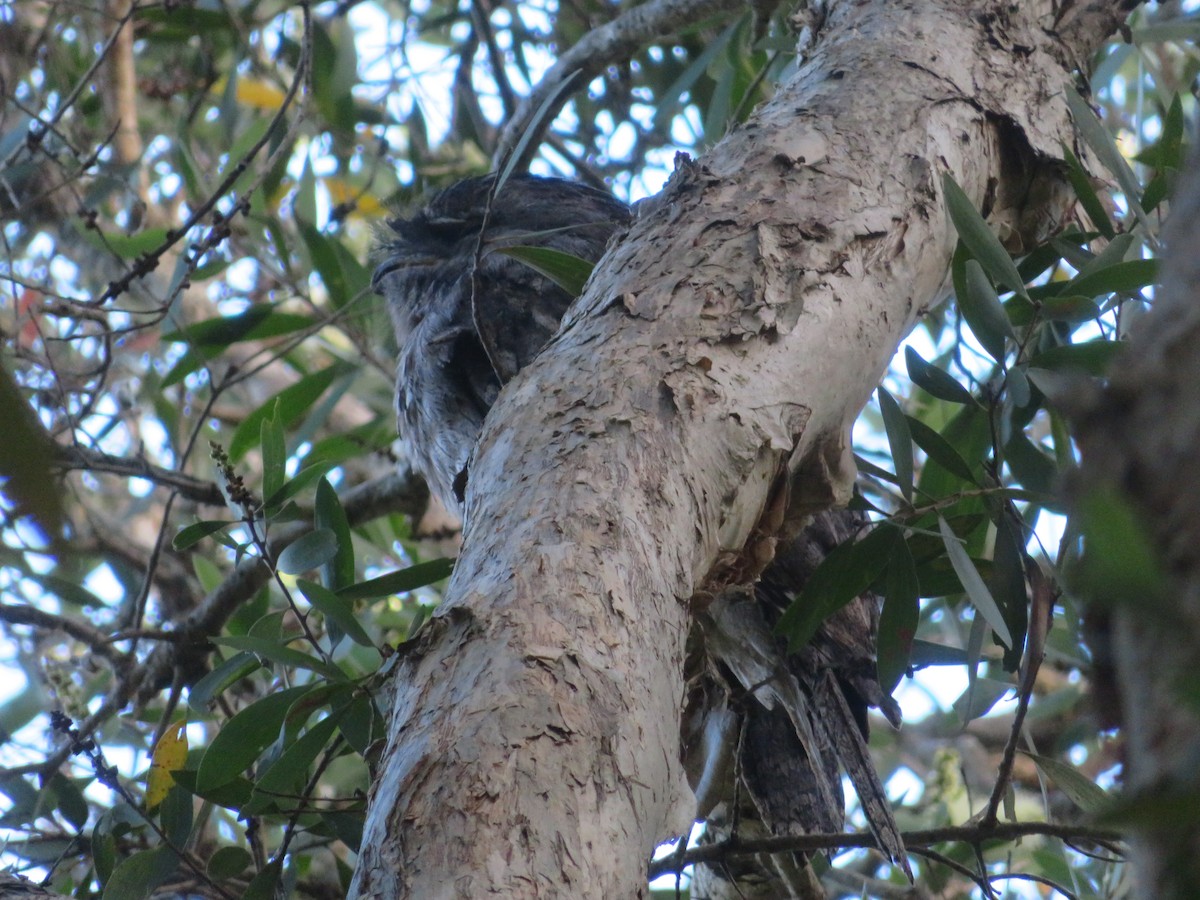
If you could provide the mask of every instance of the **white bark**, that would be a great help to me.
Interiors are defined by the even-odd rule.
[[[1009,231],[1057,219],[1056,191],[1036,189],[1037,203],[1025,209],[1038,152],[1053,158],[1071,134],[1062,92],[1069,79],[1060,62],[1090,47],[1062,47],[1049,32],[1051,3],[921,2],[834,3],[813,54],[765,106],[697,163],[684,165],[601,265],[555,341],[504,393],[489,418],[471,469],[464,546],[446,602],[396,678],[391,738],[380,765],[352,896],[363,898],[644,896],[645,862],[656,842],[686,829],[694,804],[679,761],[678,730],[689,606],[731,581],[751,580],[768,558],[782,522],[845,494],[852,481],[846,433],[905,333],[941,296],[955,237],[942,205],[941,174],[948,172]]]

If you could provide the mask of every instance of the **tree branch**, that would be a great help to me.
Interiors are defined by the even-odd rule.
[[[854,848],[877,849],[874,837],[868,833],[837,833],[774,837],[751,840],[734,840],[688,850],[680,855],[673,854],[651,863],[649,870],[650,879],[680,871],[685,867],[697,863],[709,863],[762,853],[807,852],[833,851]],[[1114,831],[1075,825],[1060,825],[1042,822],[1014,822],[986,826],[981,824],[911,831],[902,834],[907,848],[924,847],[940,843],[961,842],[976,844],[991,840],[1011,841],[1026,836],[1045,836],[1070,841],[1095,842],[1106,846],[1121,841],[1121,835]]]
[[[590,31],[576,44],[561,54],[503,128],[494,157],[497,166],[503,163],[529,128],[538,129],[526,145],[525,157],[536,151],[543,133],[569,99],[569,92],[561,89],[564,83],[578,78],[577,84],[585,85],[610,65],[627,60],[648,44],[676,35],[696,25],[699,21],[723,12],[732,15],[742,13],[743,7],[720,0],[653,0],[629,9],[611,21]],[[536,124],[533,117],[558,93]],[[517,161],[517,170],[523,170],[528,159]]]
[[[189,500],[206,505],[224,507],[225,500],[216,483],[197,478],[152,464],[141,455],[131,458],[114,456],[79,445],[61,448],[51,467],[63,472],[77,470],[106,473],[145,479],[159,486],[170,488]]]

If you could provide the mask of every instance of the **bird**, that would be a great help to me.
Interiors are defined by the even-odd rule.
[[[412,217],[391,219],[382,259],[373,277],[373,289],[385,297],[399,348],[396,399],[400,433],[411,465],[424,476],[430,488],[452,511],[461,511],[468,459],[485,417],[502,387],[532,360],[553,335],[573,297],[550,278],[502,251],[513,246],[530,246],[559,251],[594,264],[603,253],[610,237],[630,221],[630,209],[609,193],[568,180],[520,174],[509,177],[498,189],[496,176],[469,177],[436,193]]]
[[[862,514],[839,508],[819,513],[795,538],[782,542],[773,561],[753,587],[724,593],[697,610],[685,671],[689,687],[680,727],[682,760],[697,799],[698,816],[748,795],[770,833],[787,834],[841,831],[845,814],[839,765],[850,777],[881,850],[910,874],[903,844],[867,749],[867,709],[876,707],[898,727],[900,708],[880,687],[875,670],[875,644],[881,599],[867,592],[827,618],[809,645],[793,654],[773,628],[823,558],[841,541],[855,539],[868,525]],[[389,309],[399,349],[396,395],[399,429],[410,462],[449,509],[461,510],[470,457],[487,413],[503,387],[551,340],[574,297],[550,278],[503,251],[517,245],[549,248],[595,263],[632,220],[631,208],[606,192],[565,179],[520,174],[501,181],[494,175],[467,178],[435,193],[413,214],[390,219],[372,284]]]

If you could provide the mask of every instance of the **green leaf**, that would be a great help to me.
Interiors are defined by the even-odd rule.
[[[184,769],[174,772],[174,779],[178,785],[195,796],[226,809],[237,810],[247,803],[252,793],[252,784],[248,779],[240,775],[232,780],[214,788],[198,789],[196,782],[196,771]]]
[[[901,541],[896,547],[888,563],[885,575],[885,601],[879,623],[877,645],[877,667],[879,683],[885,694],[891,694],[909,669],[912,646],[919,620],[919,588],[914,561],[906,543]]]
[[[1001,699],[1015,688],[1012,684],[979,676],[951,705],[961,722],[967,723],[986,714]]]
[[[189,691],[189,704],[194,709],[203,710],[217,697],[221,695],[228,687],[248,676],[263,665],[258,658],[250,652],[239,652],[217,666],[201,678]]]
[[[1068,295],[1044,297],[1035,302],[1015,296],[1004,303],[1004,308],[1010,322],[1015,326],[1021,327],[1028,326],[1039,320],[1059,321],[1074,324],[1097,319],[1101,314],[1098,305],[1088,297]]]
[[[1078,372],[1098,376],[1105,375],[1112,361],[1124,346],[1123,342],[1098,339],[1097,340],[1054,347],[1048,349],[1038,354],[1030,360],[1030,375],[1036,385],[1033,369],[1041,369],[1058,372]]]
[[[909,416],[907,422],[912,439],[929,458],[948,471],[969,483],[978,485],[978,483],[970,467],[954,447],[936,431],[916,418]]]
[[[221,646],[227,646],[237,650],[246,650],[261,658],[277,663],[286,667],[307,669],[316,672],[336,681],[344,681],[346,677],[345,673],[335,665],[331,664],[281,643],[277,640],[251,634],[242,636],[236,635],[212,638],[212,642]]]
[[[369,695],[359,694],[353,698],[346,708],[346,713],[340,724],[341,733],[351,747],[361,755],[366,755],[372,744],[386,732],[386,726]]]
[[[97,876],[102,886],[107,884],[118,861],[116,838],[113,832],[114,819],[107,810],[98,819],[92,831],[91,850]]]
[[[279,570],[287,574],[298,575],[319,568],[335,558],[338,551],[337,536],[328,528],[319,528],[301,536],[286,547],[278,556],[277,563]]]
[[[980,463],[991,446],[991,431],[988,415],[975,403],[960,408],[957,414],[940,431],[941,436],[951,445],[974,472],[980,472]],[[923,467],[918,485],[922,493],[935,498],[948,497],[962,489],[964,481],[960,475],[944,467],[931,456],[930,461]],[[965,483],[975,485],[979,481],[978,476]]]
[[[197,771],[195,788],[198,792],[217,788],[241,776],[278,737],[289,709],[293,703],[312,690],[312,686],[299,686],[269,694],[242,709],[225,723],[205,751]]]
[[[245,871],[252,864],[253,859],[249,851],[240,846],[228,845],[217,848],[208,859],[206,870],[209,877],[215,881],[220,882],[236,877]]]
[[[99,609],[107,605],[90,591],[74,580],[51,574],[43,575],[38,575],[30,573],[23,576],[39,584],[48,592],[52,593],[65,603],[83,609]]]
[[[330,622],[335,622],[343,634],[351,638],[354,642],[367,647],[375,647],[374,643],[357,619],[352,602],[344,595],[340,596],[313,582],[301,579],[297,583],[300,590],[313,607],[320,611]]]
[[[577,297],[581,295],[594,266],[591,262],[564,252],[545,247],[521,246],[497,248],[495,252],[517,259],[544,275],[573,297]]]
[[[896,473],[897,482],[906,501],[911,503],[913,488],[913,464],[912,441],[906,416],[890,393],[881,384],[877,389],[877,395]]]
[[[969,404],[974,402],[970,392],[947,372],[927,362],[910,346],[905,346],[905,355],[907,371],[913,383],[938,399],[961,404]]]
[[[193,794],[178,784],[174,784],[159,805],[158,812],[161,826],[172,843],[179,847],[185,846],[191,835],[194,823],[193,808]]]
[[[287,427],[298,421],[320,396],[337,378],[350,372],[353,367],[347,363],[339,361],[325,368],[306,376],[269,399],[246,417],[235,431],[228,449],[230,459],[235,462],[241,459],[260,437],[261,422],[271,415],[277,415],[282,426]]]
[[[82,831],[89,817],[89,807],[79,786],[72,780],[59,773],[55,773],[44,789],[46,797],[63,816],[69,824],[78,831]]]
[[[274,305],[262,304],[252,306],[236,315],[205,320],[178,331],[164,335],[164,340],[190,343],[190,348],[174,365],[161,382],[164,388],[178,383],[209,360],[217,356],[233,343],[270,338],[312,327],[316,324],[312,318],[296,314],[279,312]]]
[[[6,366],[0,364],[0,419],[4,424],[4,436],[0,443],[0,489],[13,505],[15,514],[31,516],[46,538],[51,539],[60,535],[64,518],[58,488],[59,480],[52,476],[48,463],[56,457],[56,449],[47,437]]]
[[[731,40],[739,23],[735,20],[701,50],[670,86],[664,89],[658,98],[658,103],[654,116],[654,128],[668,130],[669,124],[682,110],[684,94],[692,91],[709,67]]]
[[[177,869],[178,859],[174,851],[166,845],[147,850],[138,851],[118,864],[105,885],[102,900],[145,900],[150,897],[155,888],[167,880]]]
[[[1151,259],[1139,259],[1115,263],[1105,268],[1082,275],[1064,285],[1064,291],[1087,297],[1095,297],[1112,293],[1135,293],[1146,287],[1156,283],[1158,276],[1158,261]]]
[[[1006,356],[1005,339],[1016,341],[1016,336],[993,286],[983,268],[976,259],[968,259],[965,264],[966,295],[957,299],[963,314],[979,342],[997,362],[1003,364]]]
[[[948,173],[943,176],[943,188],[949,214],[963,243],[973,258],[982,265],[996,282],[1020,295],[1025,295],[1024,283],[1012,258],[989,228],[982,216],[954,179]]]
[[[331,458],[329,459],[318,459],[300,469],[293,478],[287,480],[278,491],[264,497],[264,507],[270,509],[278,508],[317,481],[338,465],[340,460]],[[305,457],[306,461],[312,458],[311,452]],[[361,453],[361,446],[357,448]]]
[[[997,637],[1005,647],[1013,648],[1014,642],[1004,617],[960,540],[943,517],[939,516],[938,523],[950,561],[963,586],[970,601],[991,627]]]
[[[1021,750],[1027,756],[1035,763],[1044,776],[1053,782],[1073,802],[1086,813],[1097,813],[1109,806],[1109,797],[1106,791],[1070,764]]]
[[[1017,527],[1018,518],[1014,509],[1009,506],[1009,514],[1001,515],[996,527],[992,570],[987,580],[992,596],[1000,607],[1013,637],[1013,643],[1004,656],[1003,666],[1006,671],[1015,672],[1021,661],[1028,625],[1029,599],[1026,584],[1023,547]]]
[[[166,243],[168,232],[167,227],[148,228],[131,235],[127,235],[114,232],[101,232],[87,225],[81,220],[76,220],[78,232],[88,243],[100,249],[109,251],[124,259],[133,259],[156,250]]]
[[[913,642],[910,661],[913,668],[921,668],[933,666],[963,666],[966,662],[965,652],[961,649],[931,642],[916,638]]]
[[[309,222],[302,219],[297,219],[297,226],[308,253],[310,261],[325,286],[329,296],[331,305],[335,308],[341,308],[349,298],[346,278],[338,255],[335,248],[336,240],[323,234]]]
[[[186,550],[212,534],[222,531],[230,527],[236,523],[226,521],[209,520],[197,522],[179,529],[172,542],[173,550],[179,551]]]
[[[287,456],[286,444],[282,425],[279,420],[277,399],[275,409],[262,419],[260,429],[260,443],[262,458],[262,493],[264,497],[277,494],[284,484]]]
[[[238,314],[212,318],[195,323],[182,329],[164,334],[161,340],[169,342],[185,342],[195,347],[224,348],[235,342],[254,341],[280,336],[317,325],[313,317],[280,311],[275,304],[253,304]]]
[[[1045,497],[1044,505],[1054,502],[1056,489],[1058,484],[1058,466],[1054,459],[1040,449],[1021,432],[1016,432],[1005,447],[1005,461],[1020,484]]]
[[[1115,235],[1115,230],[1109,216],[1091,183],[1091,178],[1070,148],[1064,142],[1062,149],[1067,166],[1068,177],[1077,198],[1091,222],[1102,235],[1111,240]]]
[[[834,548],[813,573],[805,587],[785,612],[776,627],[776,631],[787,638],[790,652],[794,652],[809,642],[824,619],[867,590],[881,574],[902,535],[898,529],[881,524],[859,541],[846,541]]]
[[[297,802],[295,795],[300,793],[308,777],[309,769],[318,756],[330,743],[347,707],[343,706],[318,722],[297,740],[288,744],[284,751],[262,774],[256,782],[254,795],[243,811],[246,815],[256,815],[267,811],[273,804],[282,803],[285,810]]]
[[[422,563],[348,587],[338,592],[339,596],[349,600],[366,599],[373,599],[405,593],[437,582],[450,576],[455,560],[447,558]]]
[[[352,536],[348,520],[335,490],[327,479],[322,478],[318,484],[315,503],[315,524],[319,530],[328,530],[334,535],[337,548],[335,556],[322,567],[323,584],[332,592],[353,584],[355,573],[355,562]]]
[[[250,883],[242,895],[241,900],[274,900],[281,876],[282,865],[280,861],[273,860],[261,870],[257,874]]]
[[[1147,233],[1155,233],[1155,228],[1149,221],[1139,202],[1141,191],[1136,177],[1117,146],[1114,137],[1098,118],[1092,108],[1072,87],[1068,86],[1065,92],[1065,97],[1077,130],[1102,163],[1117,180],[1129,206]]]

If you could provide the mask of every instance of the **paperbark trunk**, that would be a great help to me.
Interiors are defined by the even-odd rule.
[[[853,480],[847,432],[913,322],[942,298],[955,238],[942,199],[942,175],[949,172],[1011,242],[1054,227],[1068,197],[1055,176],[1061,142],[1074,143],[1064,98],[1071,61],[1085,58],[1119,20],[1120,1],[1076,6],[1071,22],[1055,22],[1052,2],[834,2],[809,55],[769,102],[698,161],[681,163],[664,193],[646,206],[628,235],[608,253],[547,351],[506,388],[490,415],[471,467],[464,546],[444,605],[397,670],[388,746],[380,762],[352,896],[363,898],[645,896],[645,863],[657,842],[685,830],[695,810],[678,756],[683,662],[692,603],[730,583],[751,580],[770,558],[774,537],[810,511],[845,496]]]

